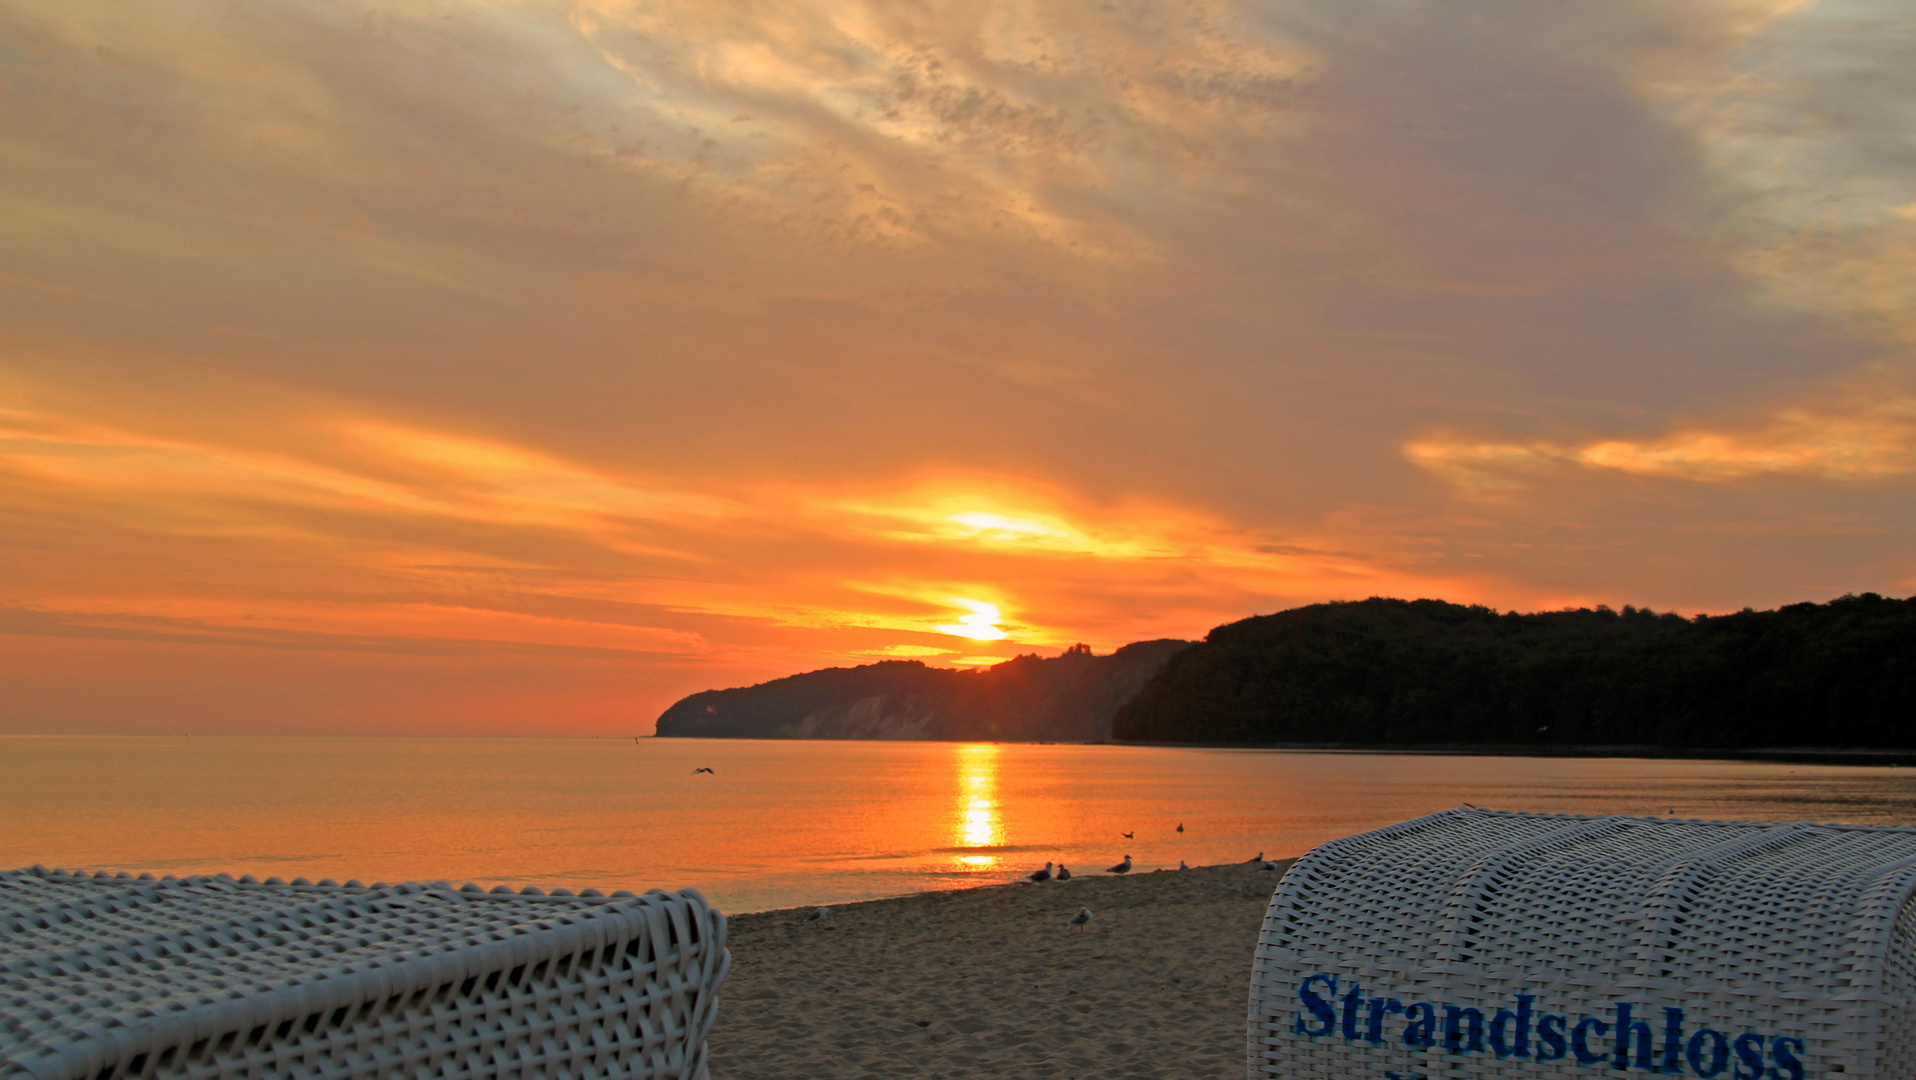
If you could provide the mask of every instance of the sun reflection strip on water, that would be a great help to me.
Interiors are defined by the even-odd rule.
[[[996,798],[999,747],[992,744],[965,744],[954,748],[958,782],[954,822],[953,846],[960,848],[995,848],[1004,842],[1004,832],[1000,808]],[[987,868],[997,865],[999,858],[993,852],[958,855],[956,862],[970,868]]]

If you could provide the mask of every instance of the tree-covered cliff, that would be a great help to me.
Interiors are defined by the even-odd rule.
[[[1428,600],[1381,599],[1312,605],[1217,627],[1202,643],[1175,654],[1115,717],[1115,736],[1127,740],[1246,743],[1627,745],[1723,748],[1799,746],[1916,747],[1916,601],[1866,595],[1695,619],[1625,607],[1518,614]]]
[[[888,661],[852,668],[823,669],[744,688],[707,691],[689,696],[667,709],[658,720],[657,735],[750,738],[894,739],[1042,741],[1090,741],[1110,738],[1113,715],[1171,655],[1190,642],[1162,640],[1134,643],[1102,657],[1079,645],[1057,657],[1022,656],[983,670],[936,669],[917,661]]]

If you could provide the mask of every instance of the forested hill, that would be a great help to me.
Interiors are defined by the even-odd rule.
[[[1127,740],[1246,743],[1625,745],[1706,748],[1810,746],[1906,748],[1916,746],[1916,601],[1866,595],[1695,619],[1631,608],[1512,614],[1430,600],[1381,599],[1313,605],[1220,626],[1202,642],[1172,657],[1115,718],[1115,736]]]
[[[1021,656],[987,669],[973,671],[934,668],[917,661],[886,661],[858,667],[824,669],[744,688],[707,691],[691,695],[668,708],[656,723],[659,736],[763,738],[1087,741],[1110,739],[1113,715],[1173,653],[1192,644],[1186,641],[1158,640],[1130,644],[1102,657],[1079,645],[1058,657]]]

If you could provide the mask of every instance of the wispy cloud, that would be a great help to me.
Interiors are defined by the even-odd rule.
[[[1476,495],[1506,494],[1569,468],[1613,471],[1650,478],[1707,483],[1729,483],[1767,477],[1795,477],[1849,483],[1887,480],[1916,472],[1916,400],[1886,388],[1873,395],[1852,394],[1845,400],[1781,408],[1749,425],[1692,425],[1650,438],[1602,438],[1574,444],[1542,441],[1500,444],[1453,433],[1433,433],[1406,442],[1403,453],[1413,463]]]

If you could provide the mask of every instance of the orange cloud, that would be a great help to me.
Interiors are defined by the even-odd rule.
[[[1901,476],[1916,470],[1916,400],[1891,392],[1869,400],[1859,398],[1819,408],[1796,407],[1778,410],[1762,423],[1744,428],[1689,428],[1651,439],[1602,439],[1580,444],[1486,442],[1443,432],[1405,442],[1403,452],[1409,461],[1471,493],[1490,496],[1519,489],[1554,467],[1574,467],[1704,483],[1725,483],[1767,476],[1795,476],[1835,482],[1863,482]]]
[[[340,653],[548,656],[677,664],[683,677],[743,661],[779,671],[878,656],[936,657],[963,667],[1084,640],[1106,649],[1138,638],[1198,634],[1216,622],[1290,600],[1408,590],[1456,594],[1470,585],[1420,576],[1415,557],[1315,537],[1254,532],[1192,509],[1146,500],[1095,502],[1038,482],[976,472],[930,471],[891,482],[821,484],[765,476],[697,482],[595,466],[514,444],[386,421],[318,416],[290,425],[283,449],[267,453],[218,441],[149,435],[40,409],[14,408],[0,415],[0,477],[15,508],[44,506],[40,529],[85,528],[92,550],[43,561],[39,588],[15,595],[10,633]],[[124,569],[84,561],[108,552]]]

